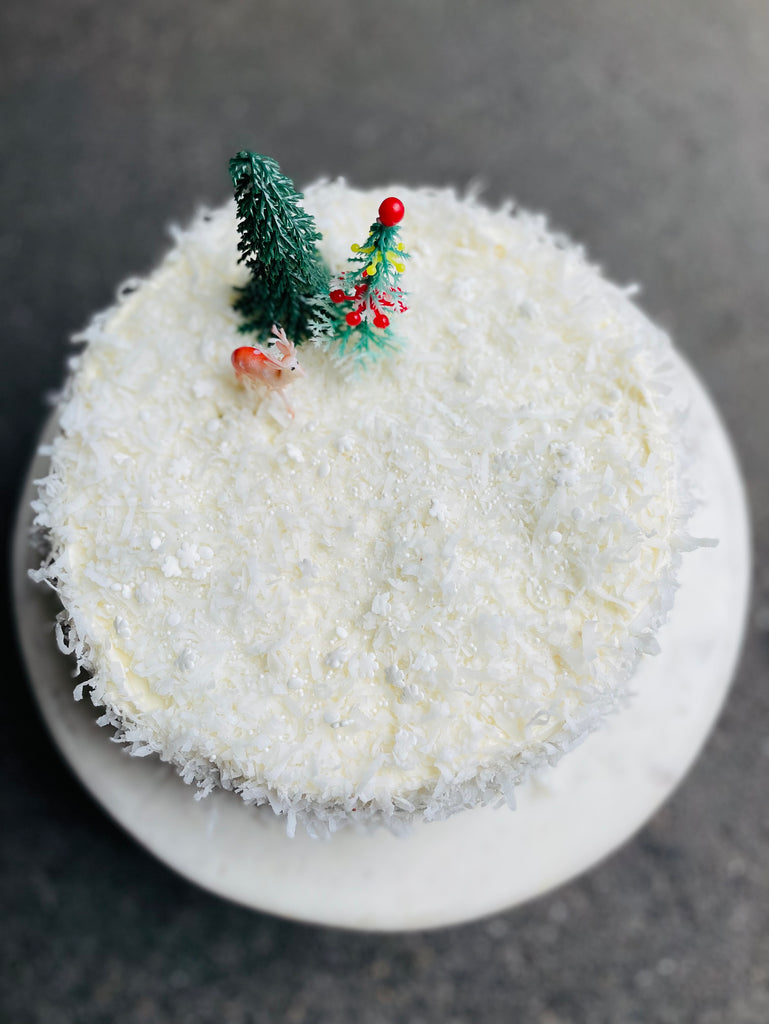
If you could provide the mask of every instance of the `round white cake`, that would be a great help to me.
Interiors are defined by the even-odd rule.
[[[429,821],[479,803],[513,799],[514,786],[538,766],[553,762],[620,704],[641,654],[657,651],[656,633],[671,606],[689,507],[670,385],[670,340],[538,215],[491,210],[451,192],[403,189],[402,239],[412,257],[402,278],[410,311],[399,317],[400,351],[352,374],[322,345],[306,343],[297,350],[305,375],[288,390],[294,419],[277,392],[240,386],[230,363],[231,351],[246,342],[232,307],[233,287],[246,279],[238,255],[234,206],[200,214],[150,279],[124,284],[116,306],[92,320],[60,405],[49,476],[41,482],[35,522],[47,533],[51,553],[35,576],[52,584],[62,597],[59,642],[87,672],[92,701],[105,709],[101,718],[136,755],[159,754],[205,793],[219,785],[286,815],[290,833],[298,820],[314,834],[354,821],[383,822],[397,828],[415,817]],[[351,242],[364,238],[385,191],[359,192],[340,182],[310,187],[304,201],[323,235],[320,248],[333,273],[344,268]]]

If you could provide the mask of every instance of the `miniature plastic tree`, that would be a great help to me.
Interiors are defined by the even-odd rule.
[[[354,255],[348,261],[359,266],[342,273],[333,281],[327,299],[321,306],[320,314],[313,328],[316,337],[338,341],[338,355],[352,354],[356,361],[362,362],[398,345],[390,326],[392,316],[406,311],[403,292],[398,281],[409,255],[398,238],[400,224],[405,212],[403,203],[395,197],[388,197],[380,204],[377,220],[370,228],[365,244],[351,246]]]
[[[321,238],[312,217],[299,205],[303,197],[273,159],[242,150],[229,163],[237,207],[240,261],[246,264],[251,273],[249,283],[237,289],[238,295],[232,306],[245,318],[239,330],[269,335],[273,325],[280,327],[298,344],[306,336],[310,311],[310,300],[327,289],[329,274],[315,243]]]

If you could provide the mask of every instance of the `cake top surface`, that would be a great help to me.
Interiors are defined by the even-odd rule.
[[[670,606],[684,516],[668,392],[670,341],[538,216],[489,210],[452,192],[399,189],[407,211],[409,313],[402,317],[403,349],[364,372],[348,373],[320,346],[307,343],[297,350],[306,376],[291,386],[292,420],[278,394],[240,387],[229,364],[232,349],[245,343],[231,305],[233,285],[241,283],[233,207],[200,214],[151,278],[124,286],[117,306],[93,319],[59,410],[61,432],[51,444],[51,475],[42,483],[36,521],[48,531],[53,552],[39,575],[56,583],[66,611],[62,641],[90,671],[93,698],[135,753],[157,752],[205,789],[217,782],[280,811],[335,828],[349,819],[435,817],[506,792],[531,768],[560,754],[613,707]],[[344,266],[352,240],[364,235],[383,192],[358,192],[339,182],[315,185],[305,193],[332,272]]]

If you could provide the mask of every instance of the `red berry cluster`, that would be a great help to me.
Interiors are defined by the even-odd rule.
[[[407,308],[400,298],[394,301],[379,290],[370,291],[368,284],[363,281],[355,285],[353,294],[348,294],[341,288],[333,289],[328,296],[336,305],[345,302],[357,302],[356,307],[345,315],[345,320],[349,326],[356,327],[360,325],[367,307],[373,311],[373,325],[381,330],[388,327],[390,322],[389,318],[379,307],[389,307],[398,312],[404,312]],[[396,291],[400,293],[399,287]]]

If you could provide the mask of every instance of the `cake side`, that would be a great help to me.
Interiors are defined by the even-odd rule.
[[[64,606],[60,640],[91,674],[91,697],[135,754],[157,753],[206,791],[219,784],[313,827],[335,829],[350,820],[432,818],[505,795],[536,766],[556,759],[617,705],[642,651],[655,651],[655,634],[671,604],[687,509],[668,391],[670,342],[637,308],[536,215],[493,212],[449,192],[400,189],[408,214],[410,312],[402,319],[403,351],[350,379],[321,347],[301,347],[306,378],[292,387],[293,421],[276,395],[242,390],[233,378],[228,355],[243,339],[231,306],[232,286],[240,283],[233,207],[200,216],[153,275],[90,325],[59,411],[61,432],[52,445],[50,475],[41,483],[36,523],[49,534],[52,555],[37,575],[56,585]],[[333,183],[308,189],[306,203],[323,235],[322,252],[333,271],[344,265],[350,239],[363,235],[380,196]]]

